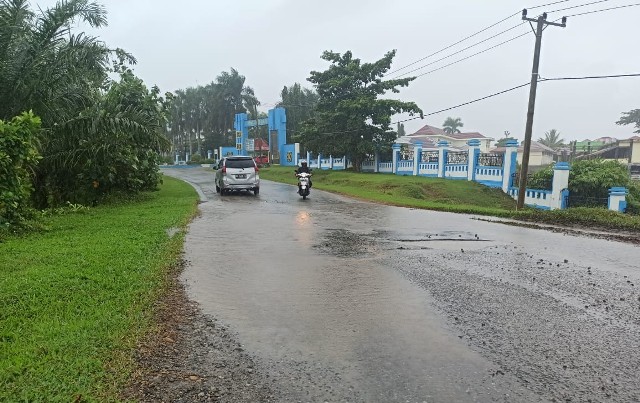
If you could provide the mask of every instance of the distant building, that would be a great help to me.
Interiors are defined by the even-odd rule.
[[[449,142],[451,146],[457,149],[464,150],[468,149],[467,141],[474,139],[479,140],[481,144],[480,148],[481,152],[485,153],[489,151],[493,138],[487,137],[477,132],[456,133],[450,134],[447,133],[442,129],[428,125],[427,124],[414,133],[403,137],[403,141],[408,141],[412,143],[419,142],[423,142],[423,148],[426,143],[435,144],[442,140]]]
[[[540,167],[553,164],[558,158],[558,153],[549,147],[536,141],[532,141],[529,156],[529,167]],[[518,164],[522,164],[524,146],[521,144],[518,148],[517,160]],[[489,152],[494,153],[505,153],[505,147],[496,147]]]

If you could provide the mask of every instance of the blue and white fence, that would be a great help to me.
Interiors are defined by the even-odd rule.
[[[413,144],[413,159],[402,159],[401,144],[393,144],[392,162],[380,162],[377,155],[371,160],[363,162],[361,168],[363,172],[389,173],[398,175],[435,177],[449,179],[474,181],[490,187],[500,188],[514,198],[518,198],[519,189],[513,185],[513,179],[517,166],[517,141],[511,140],[506,143],[504,154],[480,153],[480,140],[468,140],[468,150],[463,151],[451,149],[447,141],[438,142],[438,150],[423,151],[421,143]],[[539,209],[550,210],[567,208],[568,190],[568,183],[570,168],[566,162],[555,163],[551,190],[533,189],[526,189],[525,204]],[[311,168],[324,169],[345,169],[351,166],[345,157],[337,159],[307,154],[307,159]],[[625,196],[629,192],[624,188],[612,188],[610,192],[609,209],[623,212],[626,208]]]

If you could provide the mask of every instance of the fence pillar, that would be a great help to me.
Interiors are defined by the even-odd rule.
[[[613,187],[609,189],[609,197],[608,206],[609,210],[617,211],[621,212],[625,212],[627,207],[626,196],[628,193],[628,189],[624,187]]]
[[[306,154],[306,158],[307,164],[311,165],[310,164],[311,155],[310,151],[307,151]]]
[[[397,167],[400,155],[401,145],[396,143],[395,142],[392,146],[392,173],[395,174],[397,173]]]
[[[468,147],[468,170],[467,174],[468,178],[468,181],[474,181],[476,176],[476,171],[475,171],[478,161],[478,157],[480,153],[480,147],[481,143],[480,140],[472,139],[467,142]]]
[[[317,164],[318,168],[316,169],[320,170],[321,168],[321,160],[322,154],[320,153],[318,153],[317,162]]]
[[[509,189],[512,185],[512,175],[516,173],[517,167],[517,152],[518,144],[517,140],[508,140],[505,145],[506,148],[504,157],[503,168],[502,188],[503,192],[508,193]]]
[[[332,171],[333,170],[333,166],[334,166],[333,162],[333,158],[331,154],[330,156],[329,161],[329,167]]]
[[[374,172],[377,173],[379,172],[379,155],[377,151],[374,155]]]
[[[438,177],[443,178],[445,177],[445,169],[447,158],[447,149],[450,144],[446,141],[442,140],[437,143],[439,149],[438,166]]]
[[[414,144],[413,173],[414,177],[419,175],[420,164],[422,160],[421,156],[422,156],[422,142],[418,142]]]
[[[551,209],[561,209],[564,204],[564,199],[567,192],[562,192],[566,189],[568,189],[568,184],[570,168],[569,164],[565,162],[559,162],[554,165],[553,172],[552,190],[551,201]]]

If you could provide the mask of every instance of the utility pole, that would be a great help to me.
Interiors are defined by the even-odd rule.
[[[522,20],[537,23],[534,33],[536,37],[531,81],[527,115],[523,153],[519,182],[519,188],[517,204],[517,210],[521,210],[524,206],[529,159],[530,154],[532,133],[536,94],[539,77],[539,69],[542,35],[546,26],[551,25],[555,26],[566,27],[566,17],[562,17],[562,23],[560,24],[546,20],[548,14],[544,13],[536,18],[527,18],[527,11],[525,8],[522,13]]]

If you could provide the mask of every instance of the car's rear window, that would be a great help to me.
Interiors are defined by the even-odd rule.
[[[251,159],[227,159],[226,163],[226,167],[229,168],[253,168],[254,166],[254,161]]]

